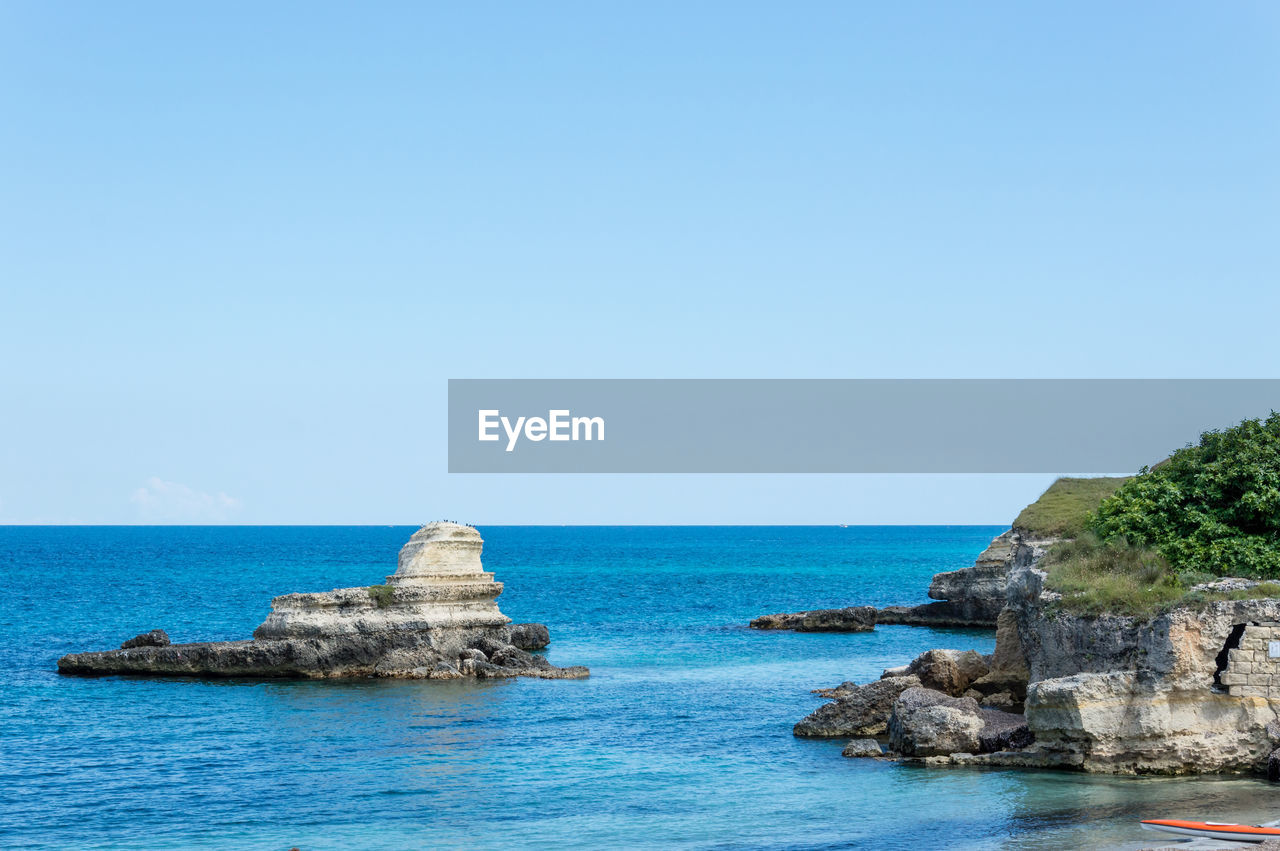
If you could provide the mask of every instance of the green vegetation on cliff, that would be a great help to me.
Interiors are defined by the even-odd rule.
[[[1216,600],[1280,596],[1280,584],[1270,582],[1229,592],[1196,591],[1194,587],[1224,576],[1280,580],[1280,414],[1273,413],[1265,420],[1247,420],[1232,428],[1204,433],[1198,444],[1175,451],[1169,459],[1128,479],[1061,479],[1014,521],[1016,526],[1072,539],[1052,547],[1043,563],[1048,574],[1047,587],[1063,595],[1062,605],[1074,611],[1148,616],[1170,607]]]
[[[1041,564],[1047,572],[1046,586],[1062,595],[1061,606],[1069,611],[1086,614],[1117,614],[1149,618],[1178,605],[1196,605],[1217,600],[1270,598],[1280,596],[1280,583],[1268,582],[1232,590],[1196,590],[1195,586],[1214,580],[1214,575],[1193,569],[1176,570],[1158,551],[1133,545],[1119,536],[1102,542],[1091,531],[1052,547]]]
[[[1274,412],[1264,420],[1247,420],[1232,428],[1202,434],[1199,444],[1177,450],[1168,460],[1124,483],[1112,496],[1103,499],[1089,525],[1100,540],[1121,537],[1133,545],[1158,551],[1174,569],[1204,571],[1214,575],[1267,579],[1280,578],[1280,415]]]
[[[383,584],[381,585],[374,585],[367,588],[369,595],[374,601],[377,608],[385,608],[391,605],[394,599],[395,590],[394,586]]]
[[[1046,585],[1063,596],[1063,605],[1072,611],[1090,614],[1110,613],[1132,615],[1151,614],[1182,599],[1193,584],[1213,577],[1177,576],[1158,552],[1133,546],[1119,538],[1101,541],[1090,532],[1084,532],[1079,537],[1057,544],[1050,549],[1042,563],[1047,573]]]
[[[1014,528],[1025,530],[1036,536],[1053,537],[1076,537],[1088,528],[1091,517],[1103,499],[1114,493],[1122,484],[1129,481],[1129,477],[1063,478],[1058,479],[1033,503],[1024,508],[1012,524]]]

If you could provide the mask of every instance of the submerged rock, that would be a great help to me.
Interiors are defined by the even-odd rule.
[[[849,742],[842,751],[842,756],[853,758],[878,757],[883,756],[883,751],[878,741],[873,738],[861,738]]]
[[[559,668],[527,651],[547,646],[549,631],[541,624],[512,624],[495,604],[504,587],[482,568],[480,558],[483,542],[476,529],[452,523],[430,523],[418,530],[400,552],[397,570],[382,585],[283,595],[272,600],[272,611],[250,640],[169,645],[167,635],[157,630],[129,641],[119,650],[70,654],[57,661],[63,674],[120,674],[320,678],[343,677],[451,678],[466,676],[495,677],[583,678],[589,674],[584,667]],[[163,636],[164,643],[134,643],[157,633]]]
[[[792,630],[802,632],[857,632],[872,631],[876,623],[876,608],[869,606],[832,609],[765,615],[754,619],[748,624],[751,628],[765,630]]]
[[[895,700],[906,690],[920,685],[920,680],[915,675],[878,680],[863,686],[845,687],[853,684],[846,684],[833,691],[836,701],[823,705],[793,726],[794,735],[804,737],[866,737],[884,734]]]

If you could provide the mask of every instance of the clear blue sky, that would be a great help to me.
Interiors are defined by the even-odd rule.
[[[0,522],[410,523],[441,516],[483,523],[1006,522],[1048,483],[1046,476],[452,477],[445,472],[445,390],[448,377],[1277,377],[1280,285],[1280,6],[1270,3],[932,3],[344,4],[4,2],[0,20]]]

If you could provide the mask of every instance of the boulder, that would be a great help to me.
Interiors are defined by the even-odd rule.
[[[804,737],[866,737],[884,734],[895,700],[906,690],[920,685],[920,680],[915,675],[880,680],[845,691],[836,701],[824,705],[796,724],[793,729],[794,735]]]
[[[764,630],[792,630],[802,632],[859,632],[872,631],[876,623],[876,608],[871,606],[852,607],[766,615],[753,619],[748,626],[752,628]]]
[[[1034,738],[1023,715],[987,708],[981,708],[980,713],[984,723],[979,733],[979,751],[985,753],[1020,749],[1032,744]]]
[[[936,690],[954,697],[962,696],[972,683],[987,674],[989,670],[985,657],[973,650],[963,651],[936,649],[924,652],[909,664],[908,671],[919,678],[923,687]]]
[[[1272,751],[1267,760],[1267,781],[1274,782],[1280,781],[1280,748]]]
[[[544,624],[536,623],[522,623],[509,626],[509,643],[517,648],[528,651],[544,649],[550,642],[549,630]]]
[[[140,634],[132,638],[127,640],[121,644],[121,649],[128,649],[140,647],[162,647],[170,645],[171,641],[166,631],[162,629],[153,629],[148,632]]]
[[[916,757],[945,756],[954,753],[978,753],[981,748],[980,735],[986,723],[976,702],[970,698],[957,698],[933,689],[914,687],[904,690],[894,703],[888,725],[891,749],[906,756]],[[891,678],[880,682],[894,682]]]
[[[883,755],[882,749],[878,741],[872,738],[861,738],[849,742],[842,751],[842,756],[854,758],[865,757],[879,757]]]

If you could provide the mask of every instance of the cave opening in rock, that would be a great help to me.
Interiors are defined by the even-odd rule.
[[[1213,680],[1213,690],[1218,691],[1226,691],[1221,682],[1221,675],[1226,669],[1228,664],[1230,651],[1239,647],[1246,625],[1242,623],[1233,625],[1223,647],[1215,658],[1216,669]]]

